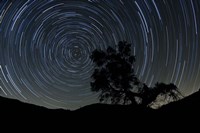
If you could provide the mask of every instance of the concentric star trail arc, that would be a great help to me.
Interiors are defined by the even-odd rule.
[[[9,0],[2,0],[0,3],[0,95],[52,108],[76,109],[85,105],[97,102],[97,94],[90,91],[90,77],[94,69],[94,65],[89,57],[91,53],[94,49],[106,50],[108,46],[114,47],[121,40],[126,40],[132,44],[133,55],[136,55],[136,65],[135,67],[136,75],[149,86],[153,86],[157,82],[166,82],[164,83],[174,82],[186,96],[200,88],[200,61],[199,46],[200,18],[199,14],[200,8],[200,0],[75,0]]]

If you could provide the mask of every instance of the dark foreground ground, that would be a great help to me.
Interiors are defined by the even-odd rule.
[[[87,119],[92,119],[101,121],[102,120],[106,122],[111,120],[117,122],[118,119],[122,119],[125,121],[131,120],[132,122],[135,121],[140,120],[144,122],[148,122],[153,119],[157,121],[161,119],[163,120],[167,119],[172,121],[176,121],[182,119],[188,118],[200,120],[200,91],[199,91],[181,100],[169,104],[164,106],[159,109],[155,110],[154,109],[138,107],[114,105],[96,104],[86,106],[74,111],[59,109],[49,109],[42,107],[29,104],[20,102],[21,101],[0,97],[0,111],[1,117],[14,118],[24,120],[24,121],[32,119],[38,120],[45,120],[49,121],[54,119],[59,120],[69,121],[73,119],[74,120],[79,120],[83,122]]]

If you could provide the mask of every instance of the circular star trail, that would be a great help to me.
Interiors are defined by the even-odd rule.
[[[74,109],[96,102],[98,94],[90,92],[90,77],[94,69],[94,65],[89,57],[91,53],[94,49],[106,50],[109,45],[113,47],[121,40],[125,40],[131,43],[133,52],[137,59],[135,69],[139,78],[149,86],[153,86],[156,82],[175,83],[185,95],[195,92],[200,86],[200,54],[197,52],[200,51],[199,45],[200,19],[198,15],[200,11],[200,1],[196,0],[99,0],[45,0],[41,1],[37,0],[2,0],[0,3],[0,94],[4,96],[18,99],[28,102],[41,105],[52,108],[59,108]]]

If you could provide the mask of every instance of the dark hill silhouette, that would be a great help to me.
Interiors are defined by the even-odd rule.
[[[22,101],[1,97],[0,98],[0,113],[7,114],[17,115],[22,114],[25,116],[30,116],[30,114],[38,114],[41,116],[51,116],[65,117],[63,118],[70,116],[70,117],[80,115],[88,114],[98,116],[104,115],[107,116],[129,116],[129,118],[145,116],[149,116],[164,115],[168,114],[182,116],[182,114],[190,114],[194,115],[199,116],[200,108],[199,109],[200,103],[200,91],[199,91],[195,93],[178,101],[170,103],[161,107],[160,109],[156,110],[148,108],[140,107],[141,106],[134,107],[131,105],[118,105],[98,104],[94,104],[83,107],[74,111],[59,109],[50,109],[43,107],[30,104],[21,102]]]
[[[19,101],[20,100],[13,99],[2,97],[0,95],[0,113],[14,114],[21,113],[19,114],[25,113],[23,114],[32,113],[52,113],[61,112],[65,113],[69,112],[68,110],[58,109],[49,109],[42,106],[39,106],[23,102]]]
[[[197,122],[200,118],[200,91],[197,92],[192,94],[186,97],[181,100],[162,106],[160,109],[156,110],[156,117],[160,119],[160,118],[168,120],[173,121],[174,124],[180,123],[181,122],[190,124],[194,125],[196,120]]]
[[[102,104],[100,103],[88,105],[73,111],[61,109],[49,109],[44,107],[31,104],[19,101],[19,100],[2,97],[0,97],[0,113],[7,113],[16,114],[20,113],[21,114],[23,113],[28,114],[32,113],[51,114],[55,115],[58,113],[61,115],[71,114],[72,112],[77,114],[88,113],[92,113],[97,114],[95,113],[102,114],[100,113],[105,114],[107,113],[108,115],[111,114],[116,113],[114,114],[126,113],[131,114],[134,112],[151,112],[152,109],[148,108],[143,108],[138,106],[137,108],[130,105],[116,105]]]
[[[96,103],[98,104],[94,104],[83,107],[77,110],[75,110],[75,112],[80,113],[89,113],[102,114],[100,113],[104,114],[108,114],[112,115],[112,114],[116,115],[117,113],[117,115],[124,114],[129,114],[133,115],[135,113],[150,113],[154,111],[153,109],[149,108],[144,108],[143,106],[139,106],[125,105],[119,105],[113,104],[115,105],[106,104]]]
[[[181,100],[173,102],[169,104],[162,106],[159,110],[159,111],[165,113],[163,112],[168,112],[177,114],[182,113],[195,113],[200,112],[200,90],[186,97]]]

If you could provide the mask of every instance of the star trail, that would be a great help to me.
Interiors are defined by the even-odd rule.
[[[106,50],[109,45],[113,47],[121,40],[125,40],[131,43],[133,54],[136,55],[136,75],[149,86],[153,86],[156,82],[175,83],[185,95],[191,94],[200,88],[200,53],[199,39],[200,37],[200,1],[198,0],[41,0],[1,0],[0,5],[0,95],[52,108],[58,108],[75,109],[98,101],[97,94],[90,91],[90,77],[94,69],[94,65],[89,57],[91,53],[94,49]]]

